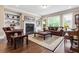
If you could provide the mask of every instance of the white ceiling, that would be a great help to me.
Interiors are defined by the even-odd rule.
[[[53,13],[65,10],[73,8],[79,7],[79,5],[70,5],[72,6],[68,5],[48,5],[46,9],[41,8],[41,5],[6,5],[9,7],[16,8],[27,11],[28,12],[34,13],[40,15],[44,15]]]

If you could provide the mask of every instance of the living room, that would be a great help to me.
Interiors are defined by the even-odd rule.
[[[79,13],[79,6],[77,5],[0,5],[0,52],[5,52],[5,53],[9,52],[13,52],[18,53],[18,52],[22,53],[20,52],[27,53],[65,53],[78,52],[78,48],[77,50],[75,49],[71,49],[72,45],[72,42],[69,41],[71,41],[70,39],[72,38],[69,39],[68,35],[72,34],[71,32],[76,29],[78,24],[75,23],[75,19],[75,15],[78,15]],[[22,35],[18,36],[18,34],[14,32],[18,32],[20,35],[22,32]],[[9,31],[5,31],[6,27],[8,30]],[[66,40],[68,42],[63,42]],[[79,21],[76,21],[77,22],[79,23]],[[13,34],[14,33],[16,34]]]

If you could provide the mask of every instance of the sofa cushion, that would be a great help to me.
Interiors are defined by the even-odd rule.
[[[49,30],[53,30],[57,31],[58,27],[48,27]]]

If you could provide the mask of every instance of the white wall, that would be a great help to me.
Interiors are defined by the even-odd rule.
[[[4,24],[4,6],[1,6],[0,4],[0,39],[3,39],[4,37],[4,32],[2,28],[3,28]]]

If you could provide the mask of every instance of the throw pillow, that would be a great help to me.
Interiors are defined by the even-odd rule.
[[[63,28],[58,28],[57,32],[58,31],[59,31]]]

